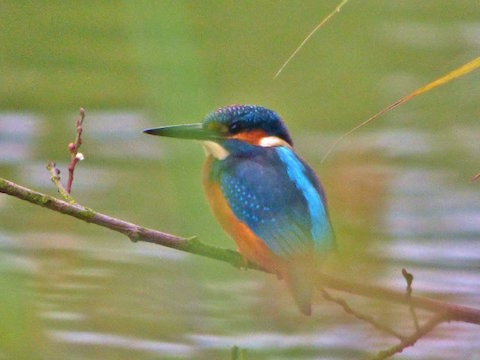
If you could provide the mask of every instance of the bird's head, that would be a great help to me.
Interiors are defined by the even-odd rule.
[[[225,158],[231,153],[239,153],[247,151],[253,147],[293,146],[291,138],[285,125],[279,115],[273,111],[260,106],[250,105],[231,105],[219,109],[207,115],[203,123],[162,127],[144,130],[145,133],[162,136],[198,140],[202,142],[209,153],[221,160]]]

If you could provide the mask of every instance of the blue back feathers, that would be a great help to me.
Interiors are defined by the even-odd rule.
[[[211,176],[220,183],[221,189],[235,216],[241,221],[247,224],[256,235],[263,240],[272,251],[279,256],[287,259],[293,256],[308,253],[315,251],[321,253],[333,247],[333,236],[325,206],[323,192],[312,170],[296,156],[292,150],[286,147],[278,147],[266,148],[255,146],[250,146],[249,156],[238,157],[233,154],[222,161],[214,161]]]
[[[285,147],[277,147],[275,149],[281,160],[285,164],[288,176],[295,184],[297,188],[303,195],[307,203],[312,225],[311,231],[313,240],[320,240],[327,234],[330,232],[329,223],[324,202],[324,196],[315,188],[314,183],[317,182],[317,188],[319,187],[318,182],[316,179],[309,178],[306,171],[305,166],[297,157],[292,150]]]

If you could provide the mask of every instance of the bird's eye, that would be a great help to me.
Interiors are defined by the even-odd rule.
[[[235,134],[239,133],[242,129],[242,127],[240,123],[238,122],[234,122],[229,125],[228,129],[231,134]]]

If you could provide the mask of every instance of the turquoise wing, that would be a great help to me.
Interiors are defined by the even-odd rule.
[[[287,147],[277,147],[275,148],[263,148],[257,155],[241,158],[231,156],[218,163],[216,174],[223,193],[233,212],[238,219],[248,225],[251,230],[277,255],[287,259],[293,256],[313,252],[322,253],[334,247],[334,239],[328,216],[323,190],[312,170]]]

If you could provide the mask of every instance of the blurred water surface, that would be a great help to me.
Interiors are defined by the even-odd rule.
[[[198,235],[203,242],[233,248],[209,212],[200,183],[203,152],[197,144],[144,136],[140,130],[154,125],[198,121],[217,106],[233,103],[259,103],[279,111],[291,130],[298,152],[318,171],[326,190],[341,252],[326,270],[347,278],[374,283],[401,290],[406,286],[400,272],[403,266],[415,275],[414,292],[480,308],[480,195],[478,183],[468,181],[480,168],[479,75],[475,73],[404,105],[370,127],[350,136],[323,165],[319,162],[329,146],[343,132],[394,100],[478,55],[480,48],[480,10],[476,1],[421,3],[414,1],[349,3],[305,48],[277,80],[270,79],[285,58],[335,2],[247,2],[243,3],[191,2],[104,2],[91,5],[63,2],[39,4],[0,1],[0,77],[0,176],[51,194],[56,194],[44,165],[54,159],[65,174],[68,160],[67,145],[74,137],[75,108],[87,107],[82,151],[87,159],[78,166],[72,194],[83,205],[142,225],[185,236]],[[147,244],[132,244],[126,237],[0,195],[0,358],[139,359],[163,358],[229,359],[232,345],[248,349],[247,359],[360,359],[396,342],[317,297],[311,319],[300,315],[282,283],[272,277],[252,271],[240,271],[214,261]],[[479,326],[452,323],[444,324],[397,358],[412,359],[473,359],[480,357]],[[346,296],[351,305],[408,334],[413,328],[407,309],[378,301]],[[422,322],[428,314],[419,312]]]

